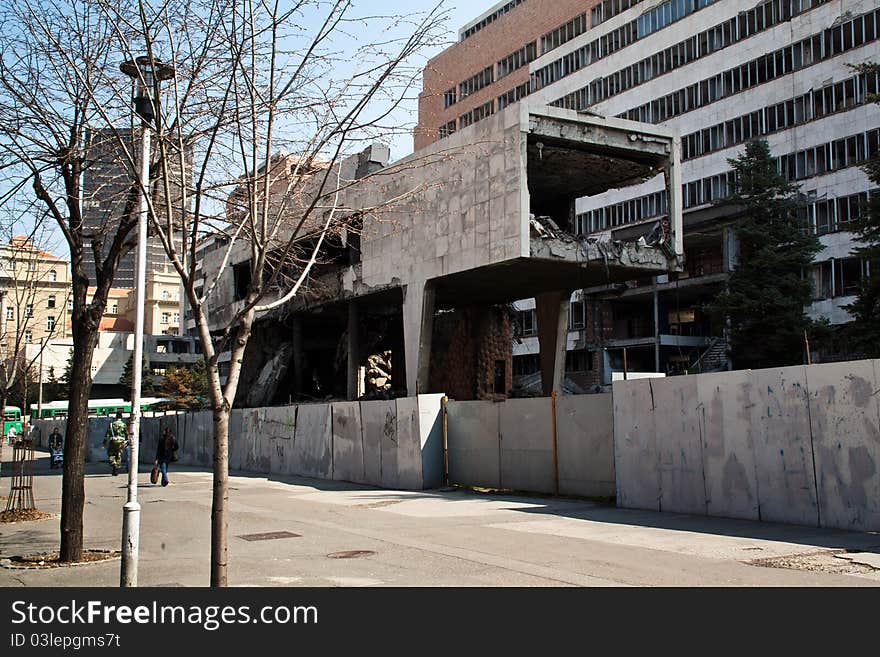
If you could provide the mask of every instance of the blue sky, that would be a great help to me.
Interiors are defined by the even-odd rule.
[[[496,0],[447,0],[441,5],[447,12],[444,44],[423,51],[420,57],[411,64],[421,67],[431,58],[458,40],[458,28],[480,15],[493,5]],[[417,123],[418,94],[421,89],[421,80],[419,80],[401,109],[394,114],[392,124],[403,130],[402,134],[384,139],[392,148],[392,159],[396,160],[412,152],[412,138],[410,130]],[[373,16],[427,13],[439,4],[441,0],[409,0],[403,3],[390,0],[354,0],[352,15]],[[67,257],[66,243],[55,232],[53,224],[50,231],[53,236],[48,241],[46,246],[60,256]],[[366,42],[373,42],[377,39],[381,40],[382,35],[359,33],[355,27],[350,34],[352,41],[347,45],[342,40],[341,49],[347,50],[362,38]],[[27,233],[30,227],[26,226],[16,226],[18,232]],[[300,27],[307,29],[311,27],[307,18],[306,23]]]
[[[424,50],[420,59],[421,65],[458,40],[458,31],[460,27],[479,16],[495,4],[496,0],[446,0],[441,4],[447,15],[445,25],[446,33],[445,46]],[[442,0],[409,0],[403,3],[386,0],[354,0],[355,15],[378,15],[415,14],[432,11]],[[406,101],[404,110],[395,117],[398,125],[410,124],[414,127],[417,121],[418,99],[414,97]],[[391,140],[392,159],[396,160],[411,153],[413,146],[411,137],[396,137]],[[421,81],[414,91],[415,97],[421,90]],[[363,34],[364,39],[372,39],[375,35]]]

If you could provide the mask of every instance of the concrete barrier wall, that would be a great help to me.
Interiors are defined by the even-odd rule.
[[[618,505],[628,507],[866,531],[880,531],[880,394],[880,361],[857,362],[618,383],[614,384],[614,436]]]
[[[546,493],[555,493],[594,497],[610,497],[615,495],[611,395],[559,396],[556,409],[556,464],[554,462],[553,427],[553,401],[549,398],[511,400],[502,403],[488,402],[448,402],[447,414],[450,481],[455,484]],[[555,475],[558,465],[558,483]]]
[[[557,398],[557,425],[559,489],[560,494],[590,497],[614,497],[616,488],[613,443],[613,408],[611,394],[605,395],[567,396]]]
[[[442,481],[442,446],[441,395],[428,395],[417,398],[375,402],[303,405],[277,408],[233,410],[230,417],[229,444],[229,464],[232,471],[281,476],[301,476],[319,479],[346,481],[395,489],[419,490],[439,486]],[[213,460],[213,416],[209,410],[204,412],[144,418],[141,425],[141,464],[153,464],[158,443],[166,426],[172,430],[179,444],[178,463],[186,466],[211,468]],[[101,443],[111,419],[94,418],[90,419],[88,461],[107,462],[106,452]],[[39,446],[45,446],[46,438],[56,424],[64,432],[64,421],[42,420],[35,424],[33,434]]]

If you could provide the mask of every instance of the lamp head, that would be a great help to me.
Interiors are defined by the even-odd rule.
[[[132,61],[125,62],[119,66],[121,71],[133,79],[134,85],[133,100],[135,111],[145,123],[152,123],[155,118],[155,109],[158,103],[158,97],[154,98],[158,93],[161,81],[172,79],[175,75],[175,68],[164,63],[160,59],[147,56],[141,56]]]

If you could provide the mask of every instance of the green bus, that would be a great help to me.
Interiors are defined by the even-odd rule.
[[[100,399],[88,401],[89,417],[112,417],[119,411],[130,415],[132,407],[131,403],[121,399]],[[30,408],[30,416],[32,422],[38,419],[61,418],[67,418],[69,401],[63,400],[43,403],[41,408],[33,403]],[[160,398],[142,398],[141,403],[141,411],[150,411],[157,405],[168,400]]]
[[[20,408],[16,406],[6,405],[3,420],[3,432],[4,436],[8,436],[11,430],[15,431],[16,435],[21,436],[23,431],[22,420],[22,412]]]

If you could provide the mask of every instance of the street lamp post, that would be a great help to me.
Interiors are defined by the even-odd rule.
[[[133,61],[122,63],[120,70],[134,80],[133,104],[135,113],[141,118],[140,182],[142,191],[139,210],[136,285],[136,313],[131,400],[132,408],[129,422],[130,448],[128,490],[127,502],[123,508],[122,556],[120,587],[136,587],[138,583],[138,565],[140,510],[137,485],[140,433],[141,400],[146,274],[148,219],[148,195],[150,187],[150,164],[151,130],[155,120],[158,107],[158,93],[160,81],[174,78],[174,68],[154,58],[143,56]]]

